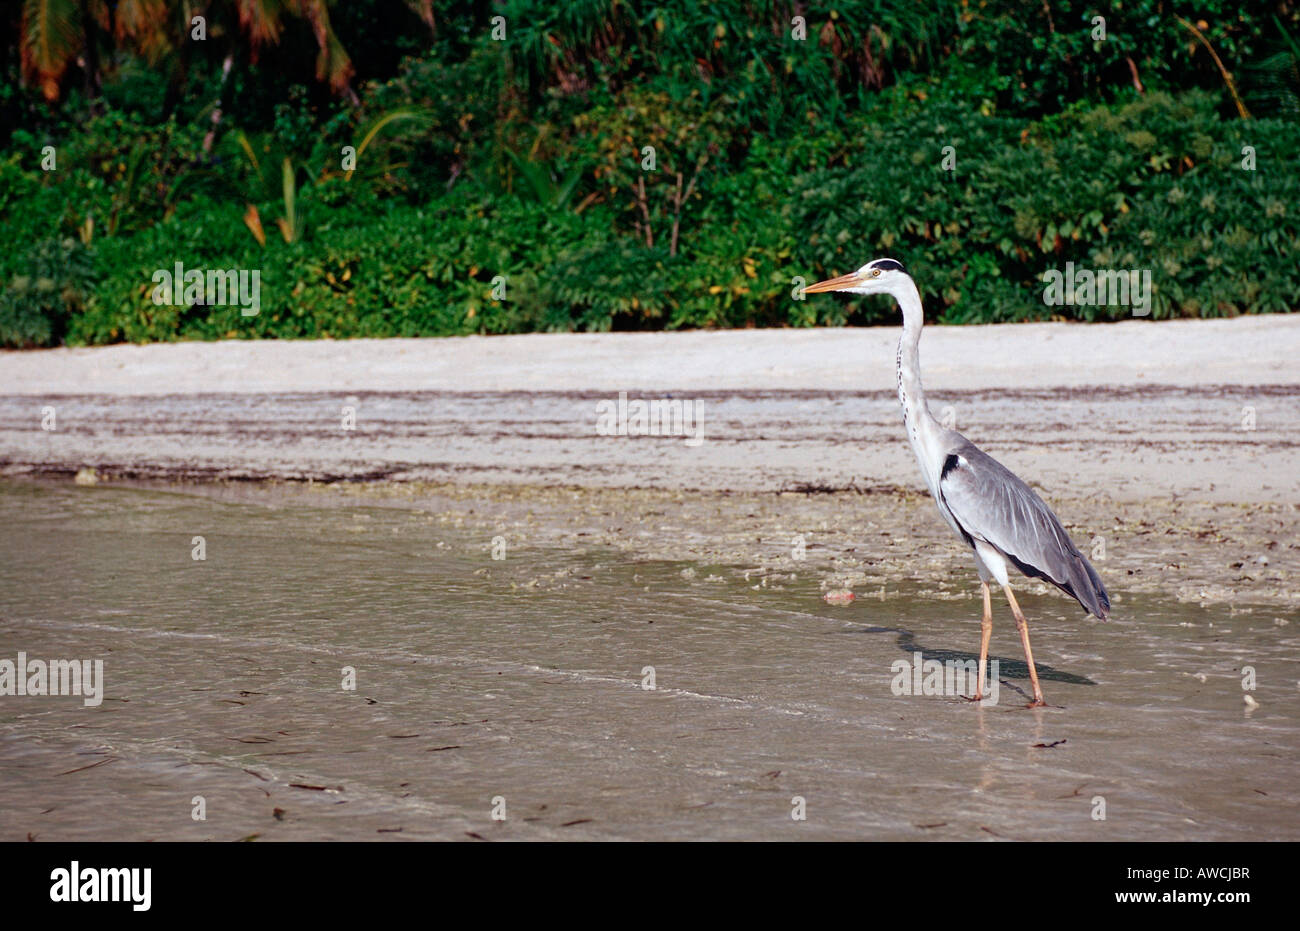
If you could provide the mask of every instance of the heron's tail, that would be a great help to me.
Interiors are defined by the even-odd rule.
[[[1110,599],[1099,576],[1085,557],[1076,551],[1074,555],[1074,564],[1069,581],[1069,587],[1061,586],[1065,591],[1074,596],[1089,613],[1102,620],[1106,620],[1110,611]]]

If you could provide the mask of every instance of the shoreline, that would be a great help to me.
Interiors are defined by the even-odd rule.
[[[224,343],[0,353],[0,479],[158,485],[201,493],[322,504],[335,495],[357,507],[385,503],[436,511],[487,532],[502,525],[541,545],[571,546],[597,541],[631,557],[750,567],[762,580],[797,571],[816,572],[824,588],[846,585],[862,593],[904,578],[967,598],[970,562],[929,501],[904,436],[893,388],[893,327],[884,329],[579,335],[323,343]],[[921,350],[931,409],[1038,489],[1085,553],[1100,540],[1109,555],[1097,567],[1115,592],[1153,592],[1203,604],[1300,606],[1300,469],[1300,315],[1227,320],[927,328]],[[602,436],[596,428],[602,403],[622,392],[693,399],[703,412],[704,442],[692,447],[682,437]],[[809,535],[808,560],[797,566],[782,552],[796,533]],[[50,361],[37,385],[33,366]],[[49,410],[56,429],[41,429]]]

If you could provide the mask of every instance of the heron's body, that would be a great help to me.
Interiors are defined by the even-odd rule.
[[[818,283],[805,289],[812,293],[836,290],[862,294],[887,293],[894,297],[903,312],[904,326],[896,358],[898,390],[907,435],[925,482],[945,520],[971,548],[981,582],[984,605],[983,633],[976,699],[982,697],[989,639],[992,625],[988,583],[995,580],[1006,593],[1017,622],[1030,671],[1036,705],[1044,704],[1028,640],[1027,625],[1010,589],[1009,569],[1014,567],[1026,575],[1047,580],[1075,598],[1090,613],[1104,620],[1110,610],[1109,598],[1097,574],[1071,540],[1052,511],[1024,481],[957,432],[941,426],[928,410],[919,370],[919,340],[924,319],[918,290],[899,262],[881,258],[848,275]]]

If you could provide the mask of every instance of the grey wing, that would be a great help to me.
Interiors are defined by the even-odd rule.
[[[968,538],[982,540],[999,549],[1025,575],[1047,580],[1078,600],[1087,611],[1104,620],[1110,609],[1109,598],[1096,572],[1074,544],[1052,511],[1023,480],[964,438],[953,434],[958,440],[950,446],[941,471],[939,490],[941,499]]]

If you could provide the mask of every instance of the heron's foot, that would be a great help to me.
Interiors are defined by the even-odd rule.
[[[981,694],[977,692],[974,696],[960,696],[963,700],[969,702],[973,703],[982,702],[983,698]]]
[[[1047,703],[1040,696],[1026,705],[1027,708],[1036,708],[1047,707]]]

